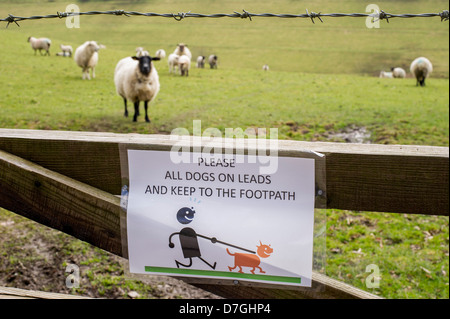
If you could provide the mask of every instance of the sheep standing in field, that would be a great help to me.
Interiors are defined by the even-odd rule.
[[[138,57],[134,56],[125,58],[119,61],[115,69],[114,80],[117,93],[123,98],[125,110],[124,116],[128,117],[127,104],[127,100],[130,100],[134,105],[135,113],[132,121],[136,122],[139,114],[139,105],[142,100],[144,102],[145,114],[145,121],[150,122],[148,115],[148,103],[154,99],[160,90],[160,86],[158,74],[156,69],[153,65],[152,61],[161,59],[156,57],[144,56]]]
[[[414,60],[411,64],[410,69],[411,72],[417,80],[416,85],[425,86],[425,81],[428,76],[432,73],[433,69],[431,62],[426,58],[424,57],[419,57]]]
[[[142,47],[137,47],[136,50],[136,57],[147,56],[149,56],[149,52],[143,49],[145,48]]]
[[[204,56],[198,56],[197,61],[197,65],[196,63],[197,68],[204,68],[206,57]]]
[[[218,57],[215,55],[210,55],[208,61],[209,64],[211,69],[217,69],[217,67]]]
[[[406,77],[406,73],[404,69],[399,67],[394,67],[390,70],[392,71],[393,78],[404,78]]]
[[[155,57],[157,57],[161,59],[164,59],[166,57],[166,53],[165,50],[161,49],[158,49],[155,53]]]
[[[98,62],[98,53],[100,46],[94,41],[87,41],[75,50],[74,59],[78,66],[82,68],[82,80],[86,79],[90,80],[89,68],[92,70],[92,78],[95,78],[95,68]]]
[[[45,50],[46,52],[45,54],[49,56],[50,56],[49,50],[51,45],[51,40],[47,38],[38,38],[32,37],[30,36],[27,41],[28,42],[30,42],[31,46],[35,53],[36,56],[36,52],[38,49],[40,53],[42,56],[42,51],[40,50]]]
[[[381,71],[379,77],[380,78],[393,78],[393,76],[392,72]]]
[[[63,56],[67,56],[71,57],[73,53],[73,51],[72,47],[73,46],[60,44],[60,47],[63,53],[64,53]]]
[[[190,58],[188,59],[192,59],[192,55],[190,50],[189,49],[186,44],[182,43],[181,43],[179,44],[178,44],[174,52],[173,53],[180,56],[184,55],[188,57]]]
[[[173,53],[169,55],[168,59],[169,73],[174,73],[175,75],[177,67],[179,66],[178,62],[179,60],[179,56]]]
[[[188,76],[189,74],[189,72],[191,61],[189,57],[185,55],[179,56],[178,63],[181,76]]]
[[[266,64],[265,65],[264,64],[262,68],[264,71],[268,71],[269,70],[269,66]]]

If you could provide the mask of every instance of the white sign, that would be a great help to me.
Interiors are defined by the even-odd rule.
[[[190,153],[192,162],[172,163],[169,151],[128,150],[129,186],[127,217],[128,248],[130,273],[156,274],[265,282],[289,285],[311,286],[313,249],[314,204],[315,195],[314,158],[301,158],[278,157],[278,170],[272,174],[261,174],[259,169],[261,164],[249,155]]]

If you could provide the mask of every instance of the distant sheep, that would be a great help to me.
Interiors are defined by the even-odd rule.
[[[116,66],[114,76],[114,81],[117,93],[123,98],[125,110],[124,116],[128,117],[127,100],[130,100],[134,105],[135,111],[133,121],[136,122],[139,114],[139,105],[142,100],[144,102],[145,114],[145,121],[150,122],[148,115],[148,103],[152,101],[157,95],[160,89],[159,77],[156,69],[151,61],[160,60],[160,58],[148,56],[144,56],[138,57],[134,56],[121,59]]]
[[[47,53],[43,54],[46,55],[50,56],[50,52],[49,51],[51,44],[51,40],[47,38],[38,38],[32,37],[30,36],[27,41],[28,42],[30,42],[31,46],[35,53],[36,56],[36,52],[38,49],[40,53],[42,56],[42,51],[40,50],[43,50]]]
[[[197,59],[197,65],[196,63],[197,68],[204,68],[206,57],[204,56],[198,56]]]
[[[60,47],[63,53],[66,53],[62,56],[67,56],[71,57],[73,53],[73,51],[72,46],[68,45],[65,45],[61,44]]]
[[[262,68],[264,71],[268,71],[269,70],[269,66],[266,64],[265,65],[264,64]]]
[[[184,55],[188,57],[190,58],[188,59],[192,59],[192,55],[190,50],[189,49],[186,44],[182,43],[179,43],[176,48],[174,52],[173,53],[180,56]]]
[[[149,52],[145,50],[143,50],[145,49],[141,47],[137,47],[136,50],[136,57],[147,56],[149,56]]]
[[[393,77],[394,78],[404,78],[406,77],[406,73],[404,69],[399,67],[395,67],[391,69]]]
[[[169,73],[176,73],[176,69],[178,68],[179,55],[173,53],[169,55],[168,59]]]
[[[211,69],[217,69],[217,67],[218,57],[215,55],[210,55],[208,61],[209,64]]]
[[[423,57],[419,57],[414,60],[411,64],[410,69],[411,72],[417,80],[416,85],[425,86],[425,81],[427,77],[429,77],[433,70],[433,67],[431,63],[427,58]]]
[[[179,56],[178,63],[181,76],[188,76],[189,74],[189,72],[191,61],[189,57],[185,55]]]
[[[392,72],[381,71],[379,77],[380,78],[393,78],[393,76]]]
[[[160,59],[164,59],[166,56],[166,52],[164,51],[166,50],[160,49],[156,51],[155,56],[155,57],[159,57]]]
[[[100,46],[94,41],[87,41],[76,49],[74,56],[74,59],[78,66],[82,68],[82,80],[86,79],[90,80],[89,69],[93,70],[92,71],[92,77],[95,78],[95,68],[98,62],[98,53]]]

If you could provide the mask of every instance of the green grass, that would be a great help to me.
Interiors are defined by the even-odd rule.
[[[0,46],[0,128],[92,131],[151,134],[157,133],[168,134],[175,128],[184,127],[192,133],[192,120],[201,120],[202,128],[215,127],[224,132],[225,128],[278,128],[279,138],[312,141],[344,141],[335,135],[349,128],[366,127],[372,143],[449,146],[449,24],[437,18],[391,19],[389,24],[382,20],[381,29],[366,29],[364,18],[324,18],[324,23],[301,19],[253,18],[253,21],[227,18],[215,19],[185,19],[179,22],[165,18],[98,16],[82,16],[80,29],[66,29],[64,19],[22,21],[19,28],[13,23],[6,30],[0,22],[0,37],[5,45]],[[326,274],[366,290],[366,266],[372,264],[378,265],[381,272],[380,288],[369,290],[388,298],[448,298],[448,217],[435,217],[326,210],[327,219]],[[144,123],[142,115],[135,124],[128,118],[124,118],[122,100],[116,95],[113,80],[114,65],[123,57],[133,55],[137,46],[143,46],[152,53],[161,47],[170,53],[178,42],[187,42],[194,55],[216,53],[219,57],[219,70],[191,68],[189,79],[168,74],[167,61],[154,62],[160,76],[161,91],[150,107],[151,124]],[[256,13],[304,13],[306,9],[317,12],[365,12],[365,5],[358,1],[296,1],[282,0],[278,2],[191,0],[189,1],[79,2],[81,11],[122,9],[132,11],[167,13],[171,12],[230,13],[244,9]],[[81,81],[81,70],[72,59],[54,56],[62,42],[76,47],[87,40],[96,40],[107,47],[101,51],[96,80]],[[399,65],[408,71],[410,62],[418,56],[428,56],[433,63],[434,71],[425,88],[415,87],[415,79],[378,79],[378,72]],[[30,1],[3,1],[0,7],[0,17],[6,17],[9,13],[22,16],[51,14],[65,9],[66,1]],[[413,13],[438,12],[448,8],[448,1],[377,1],[381,9],[391,13]],[[96,254],[85,262],[90,283],[108,296],[107,287],[125,284],[116,270],[111,277],[102,277],[109,264]],[[53,42],[50,57],[34,56],[27,40],[29,35],[50,37]],[[64,253],[68,256],[81,249],[70,244]],[[265,62],[270,65],[270,72],[260,70]],[[13,255],[7,257],[15,264],[21,259]]]

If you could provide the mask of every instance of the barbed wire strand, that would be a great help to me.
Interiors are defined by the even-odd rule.
[[[407,14],[393,14],[387,13],[382,10],[379,12],[368,14],[370,13],[320,13],[310,12],[306,9],[306,14],[284,14],[262,13],[251,13],[245,10],[242,13],[235,11],[231,14],[222,13],[210,14],[191,13],[190,11],[186,13],[182,12],[174,13],[151,13],[153,12],[144,13],[133,11],[116,10],[106,11],[71,12],[58,12],[55,14],[25,17],[15,16],[10,14],[5,18],[0,20],[0,22],[7,22],[6,28],[13,22],[20,27],[18,21],[43,19],[64,18],[87,15],[115,15],[117,16],[124,15],[128,17],[133,16],[158,17],[172,18],[178,21],[188,18],[221,18],[225,17],[234,18],[248,19],[252,22],[252,17],[277,18],[310,18],[313,24],[315,23],[314,19],[318,19],[323,23],[323,17],[337,18],[340,17],[372,17],[374,21],[385,20],[389,23],[389,19],[396,18],[440,17],[442,21],[449,21],[449,11],[447,10],[437,13]]]

